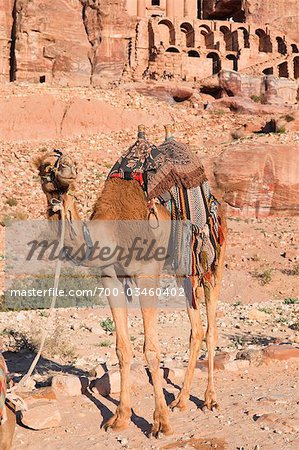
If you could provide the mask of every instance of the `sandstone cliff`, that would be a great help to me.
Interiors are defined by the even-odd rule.
[[[124,1],[94,0],[34,0],[1,0],[0,7],[0,17],[5,26],[0,28],[0,40],[2,49],[0,63],[0,73],[5,80],[18,81],[40,82],[44,81],[58,83],[62,85],[87,85],[92,81],[95,85],[99,80],[99,74],[103,79],[107,74],[111,79],[121,77],[127,57],[127,39],[130,35],[131,21],[125,13]],[[10,47],[10,38],[12,42]]]
[[[4,81],[9,79],[10,67],[11,45],[11,37],[13,25],[13,16],[14,0],[0,0],[0,82]]]

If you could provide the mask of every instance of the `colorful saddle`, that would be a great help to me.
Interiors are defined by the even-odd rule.
[[[164,143],[158,147],[148,142],[145,137],[144,129],[140,127],[137,140],[115,164],[109,173],[108,178],[118,177],[129,180],[135,179],[140,183],[149,201],[156,199],[168,208],[172,218],[171,246],[174,257],[173,265],[175,269],[185,260],[184,266],[187,271],[189,280],[194,286],[194,278],[198,277],[201,282],[205,280],[212,284],[214,270],[217,265],[219,250],[223,240],[221,221],[218,215],[218,202],[212,194],[201,162],[197,156],[193,154],[189,147],[168,135]],[[186,245],[179,223],[182,219],[192,223],[192,242],[191,247]]]

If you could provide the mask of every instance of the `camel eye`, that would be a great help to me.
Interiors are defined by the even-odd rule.
[[[43,168],[45,172],[49,172],[51,169],[51,165],[48,163],[46,163]]]

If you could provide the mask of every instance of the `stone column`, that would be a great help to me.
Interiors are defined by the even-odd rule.
[[[137,16],[140,17],[145,17],[146,13],[146,0],[137,0]]]
[[[174,16],[174,0],[166,0],[166,16],[170,18],[173,18]]]
[[[191,7],[190,2],[191,4],[192,0],[184,0],[184,17],[190,17],[190,12],[191,14],[190,7]]]

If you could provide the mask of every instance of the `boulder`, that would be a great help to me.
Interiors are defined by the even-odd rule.
[[[96,391],[101,395],[105,397],[110,395],[111,394],[119,393],[120,391],[120,372],[117,370],[110,370],[110,371],[106,373],[98,379],[94,380],[90,383],[90,387],[93,392]]]
[[[219,86],[230,96],[240,96],[242,93],[242,88],[241,75],[234,71],[224,70],[222,70],[219,74]]]
[[[141,94],[151,96],[163,101],[169,102],[173,101],[180,102],[190,99],[193,95],[195,91],[190,85],[185,84],[181,84],[167,83],[169,84],[161,83],[141,83],[138,85],[133,84],[134,89]]]
[[[56,395],[59,396],[68,396],[72,397],[81,395],[82,393],[82,386],[81,382],[79,378],[73,375],[55,375],[52,380],[52,388]]]
[[[222,352],[216,355],[214,359],[214,366],[215,370],[224,370],[225,368],[225,364],[229,362],[230,360],[230,355],[227,353]],[[206,359],[204,360],[198,360],[196,364],[196,368],[201,370],[205,372],[208,371],[208,360]]]
[[[278,78],[271,75],[264,76],[262,90],[263,88],[263,96],[266,103],[271,104],[275,104],[280,105],[284,103],[291,104],[296,104],[297,98],[298,84],[296,80],[292,80],[285,78]]]
[[[29,409],[22,412],[21,421],[22,424],[31,429],[37,430],[41,430],[45,429],[54,428],[60,425],[62,420],[60,413],[58,409],[58,405],[57,401],[53,402],[43,404],[40,402],[36,403],[38,404],[32,403],[29,404]]]
[[[58,402],[54,390],[50,387],[46,387],[26,394],[22,394],[28,408],[28,410],[21,412],[21,423],[27,427],[36,430],[40,430],[58,427],[61,423],[61,415],[58,408]]]
[[[282,361],[295,358],[299,358],[299,348],[291,345],[271,345],[263,349],[263,355],[266,362],[272,360],[278,360]]]

